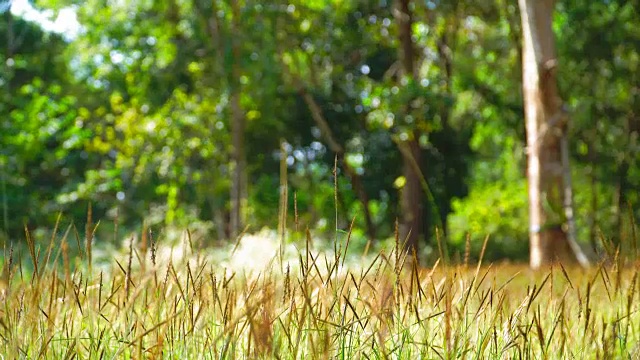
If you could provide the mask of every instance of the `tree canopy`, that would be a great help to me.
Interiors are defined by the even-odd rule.
[[[522,259],[527,257],[528,224],[525,132],[522,93],[522,26],[517,2],[504,0],[463,1],[319,0],[262,2],[253,0],[77,1],[38,0],[30,3],[34,10],[54,16],[63,10],[75,12],[81,30],[72,35],[45,30],[42,24],[11,12],[12,4],[0,5],[0,173],[0,230],[5,241],[23,241],[25,229],[52,225],[60,212],[83,224],[89,202],[96,218],[117,219],[122,227],[133,229],[142,222],[164,229],[198,227],[211,239],[228,240],[248,225],[250,230],[278,226],[280,199],[286,195],[287,226],[330,234],[353,226],[356,246],[392,239],[409,199],[420,227],[411,229],[424,256],[437,256],[439,236],[445,239],[451,253],[478,252],[486,235],[491,234],[488,257]],[[569,134],[578,242],[598,252],[605,244],[638,241],[632,234],[640,212],[640,93],[639,82],[640,17],[638,1],[562,1],[557,2],[552,23],[557,46],[558,88],[570,114]],[[417,189],[407,201],[400,194],[412,185]],[[283,192],[283,175],[289,187]]]

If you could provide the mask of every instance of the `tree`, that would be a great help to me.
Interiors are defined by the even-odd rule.
[[[421,151],[418,141],[420,135],[416,129],[408,134],[407,138],[399,143],[402,156],[402,171],[405,181],[402,189],[400,202],[401,206],[401,222],[399,232],[402,241],[406,241],[408,249],[417,250],[418,242],[422,232],[422,192],[420,180],[420,171]],[[415,60],[415,54],[412,36],[413,16],[409,4],[409,0],[396,0],[394,13],[398,26],[398,37],[400,44],[398,52],[402,66],[401,77],[409,77],[415,81],[416,77]]]
[[[83,169],[92,160],[82,155],[82,142],[91,136],[77,119],[76,99],[65,59],[60,56],[66,45],[62,37],[54,33],[46,33],[36,24],[14,16],[8,8],[0,16],[0,81],[3,89],[0,93],[0,174],[0,233],[4,232],[13,241],[24,236],[24,225],[31,229],[55,221],[58,211],[63,210],[76,214],[74,210],[59,206],[56,198],[62,188],[82,181]]]
[[[528,152],[529,215],[530,231],[530,264],[533,269],[558,261],[563,262],[577,260],[584,264],[585,259],[574,240],[568,236],[568,226],[571,222],[571,185],[566,174],[569,170],[567,161],[563,159],[563,146],[566,152],[566,136],[568,117],[558,92],[556,80],[557,62],[552,25],[552,16],[556,0],[520,0],[523,37],[523,93],[524,97]]]
[[[571,0],[560,3],[557,9],[556,22],[562,34],[557,43],[558,51],[565,67],[576,71],[564,72],[559,80],[560,91],[567,90],[563,96],[572,107],[572,148],[577,166],[574,187],[580,186],[580,179],[584,181],[584,189],[576,189],[576,220],[581,237],[589,239],[590,247],[597,252],[601,252],[600,242],[602,233],[612,241],[611,251],[620,246],[620,254],[635,255],[637,247],[632,226],[639,221],[638,212],[640,181],[637,163],[640,151],[637,139],[640,132],[640,121],[637,110],[640,98],[636,89],[639,82],[637,52],[640,41],[640,34],[628,31],[628,24],[638,23],[640,16],[634,3],[621,0],[609,2],[586,2]],[[582,23],[578,29],[571,24]],[[635,220],[633,214],[635,208]]]
[[[241,58],[240,45],[241,39],[238,38],[242,33],[239,25],[241,12],[238,1],[231,1],[232,17],[229,35],[233,60],[231,68],[232,79],[230,79],[231,87],[231,135],[232,139],[231,154],[231,167],[232,175],[230,193],[230,234],[233,238],[241,232],[244,221],[244,213],[243,208],[246,207],[247,189],[246,163],[245,146],[244,147],[245,118],[240,99],[242,95],[241,90]]]
[[[568,154],[573,153],[577,239],[591,238],[594,248],[626,252],[638,217],[629,216],[640,204],[638,92],[638,33],[628,26],[639,19],[633,3],[622,0],[586,3],[576,0],[541,3],[522,2],[523,16],[520,20],[517,3],[505,0],[475,1],[386,1],[296,0],[271,2],[211,0],[142,2],[129,0],[106,4],[100,0],[88,0],[74,7],[84,30],[73,37],[57,36],[6,12],[0,19],[0,84],[11,91],[0,92],[0,226],[12,236],[21,236],[24,221],[32,228],[51,221],[59,209],[73,219],[84,217],[85,202],[92,201],[94,217],[117,213],[121,229],[136,226],[140,219],[175,230],[189,226],[216,230],[218,239],[228,238],[248,224],[254,229],[274,225],[281,160],[288,161],[289,205],[302,215],[294,223],[321,232],[332,231],[337,206],[336,228],[345,229],[354,218],[354,245],[394,236],[395,218],[401,220],[400,235],[410,249],[423,246],[426,261],[445,254],[433,252],[436,226],[444,231],[454,258],[470,244],[471,259],[479,250],[487,233],[493,234],[484,258],[526,259],[528,252],[526,169],[520,64],[533,66],[525,70],[529,140],[532,193],[538,214],[532,216],[538,264],[566,240],[571,245],[571,199]],[[34,6],[53,15],[76,0],[38,0]],[[551,23],[558,37],[556,46],[564,68],[557,76]],[[572,108],[570,129],[561,108],[564,101]],[[336,154],[338,162],[336,198],[331,176]],[[523,62],[522,33],[529,42],[527,60]],[[601,246],[599,232],[612,242]]]

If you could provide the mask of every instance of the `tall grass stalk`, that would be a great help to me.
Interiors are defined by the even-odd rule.
[[[93,273],[72,269],[66,237],[54,240],[61,248],[63,267],[38,262],[37,245],[32,242],[28,250],[39,272],[9,280],[0,313],[0,351],[8,358],[233,358],[480,358],[631,358],[638,355],[640,336],[639,265],[624,262],[602,263],[590,270],[554,266],[543,272],[534,272],[517,265],[477,265],[471,269],[464,265],[436,263],[432,268],[420,268],[413,257],[407,257],[399,240],[390,257],[382,252],[358,265],[345,260],[347,245],[334,257],[314,252],[309,235],[296,261],[286,264],[282,273],[273,261],[262,271],[251,273],[230,271],[212,264],[205,253],[192,246],[188,257],[178,262],[161,263],[157,258],[144,267],[145,251],[139,257],[132,241],[125,256],[114,260],[111,270]],[[21,265],[19,260],[4,271],[11,274]],[[413,262],[413,266],[404,266],[405,261]]]
[[[396,232],[394,248],[369,256],[347,257],[354,220],[342,243],[336,236],[333,253],[319,252],[308,229],[300,241],[297,257],[285,260],[281,232],[275,257],[261,269],[246,271],[222,266],[186,232],[182,259],[158,256],[162,241],[145,224],[139,245],[131,238],[126,251],[110,260],[111,265],[94,272],[77,264],[92,262],[89,243],[75,255],[69,248],[68,235],[73,229],[79,244],[78,232],[71,224],[59,239],[57,224],[42,257],[39,245],[26,228],[27,249],[32,267],[25,267],[21,256],[14,257],[12,247],[2,269],[0,293],[0,352],[7,359],[195,358],[214,359],[256,358],[260,359],[393,358],[582,358],[636,358],[640,357],[640,263],[622,255],[623,244],[616,246],[601,236],[607,256],[591,269],[554,265],[545,271],[533,272],[524,265],[484,264],[483,259],[490,237],[485,238],[477,264],[470,266],[468,253],[459,265],[448,260],[444,245],[440,245],[441,257],[431,268],[420,267],[416,252],[410,254]],[[229,254],[236,257],[237,242]]]

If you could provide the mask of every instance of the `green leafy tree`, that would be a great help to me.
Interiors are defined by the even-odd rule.
[[[24,226],[31,228],[53,222],[59,211],[72,209],[62,207],[55,201],[60,191],[70,184],[76,184],[83,181],[84,170],[91,161],[83,151],[83,143],[90,135],[78,115],[75,89],[70,78],[66,61],[61,55],[67,45],[60,35],[45,33],[37,24],[15,18],[7,8],[0,20],[0,37],[3,48],[0,57],[0,80],[4,90],[0,94],[0,189],[2,222],[1,227],[11,240],[24,237]]]

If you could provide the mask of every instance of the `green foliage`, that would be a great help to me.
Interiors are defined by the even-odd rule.
[[[83,142],[91,136],[78,118],[78,100],[68,76],[67,62],[60,54],[66,46],[60,36],[45,33],[35,24],[16,18],[5,16],[0,19],[0,36],[5,44],[12,43],[13,47],[0,55],[0,82],[6,91],[0,92],[0,181],[2,185],[0,189],[2,222],[0,226],[14,241],[19,233],[23,237],[25,224],[31,227],[52,224],[62,207],[55,199],[64,187],[81,181],[88,162],[83,153]],[[17,37],[8,42],[9,24]]]
[[[390,1],[374,2],[316,0],[267,3],[250,0],[240,2],[214,1],[42,1],[35,2],[39,10],[58,12],[71,5],[83,29],[74,37],[43,31],[40,25],[3,12],[0,22],[0,83],[6,91],[0,92],[0,226],[11,241],[24,238],[24,225],[34,228],[53,223],[60,210],[82,223],[90,201],[96,218],[118,214],[122,228],[132,228],[140,218],[155,226],[175,229],[190,224],[203,224],[213,237],[228,238],[232,176],[232,100],[237,94],[245,127],[243,134],[247,164],[245,217],[252,229],[275,227],[280,199],[281,156],[287,156],[290,224],[294,223],[294,194],[297,205],[299,226],[334,233],[336,207],[339,231],[346,230],[354,217],[357,231],[367,231],[362,197],[344,166],[349,165],[360,178],[378,240],[393,238],[396,219],[401,216],[396,182],[402,179],[402,162],[397,143],[416,137],[422,152],[420,167],[434,199],[421,198],[425,238],[429,242],[441,217],[450,243],[463,251],[467,232],[475,252],[490,232],[489,255],[519,257],[526,253],[525,133],[521,95],[521,31],[517,4],[506,1],[412,2],[416,76],[401,76],[397,21]],[[570,136],[579,242],[595,247],[601,230],[618,243],[639,213],[640,195],[638,98],[639,32],[631,25],[640,22],[633,3],[621,1],[597,2],[565,1],[558,3],[554,20],[559,60],[558,75],[561,94],[571,110]],[[334,150],[314,115],[320,111],[336,143],[345,150],[338,162],[338,197],[334,197]],[[301,95],[302,88],[320,108],[315,111]],[[282,141],[289,144],[284,155],[279,152]]]
[[[449,217],[448,221],[450,240],[457,250],[464,252],[468,236],[470,241],[472,254],[477,257],[484,242],[485,236],[490,236],[485,255],[487,259],[493,260],[504,258],[526,260],[528,253],[528,207],[526,182],[523,178],[509,183],[495,183],[474,187],[467,198],[462,200],[455,200],[452,205],[453,214]]]

